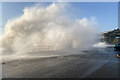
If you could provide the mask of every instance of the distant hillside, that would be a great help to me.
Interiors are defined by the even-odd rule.
[[[118,43],[118,39],[116,37],[120,36],[120,29],[115,29],[112,31],[104,32],[103,35],[104,36],[103,41],[110,44],[114,44]]]

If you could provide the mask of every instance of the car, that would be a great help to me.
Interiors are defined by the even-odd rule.
[[[120,58],[120,54],[116,54],[116,57]]]
[[[114,48],[118,51],[120,51],[120,43],[116,44],[115,44]]]

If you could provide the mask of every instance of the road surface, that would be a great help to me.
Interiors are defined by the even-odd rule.
[[[98,48],[86,51],[79,52],[81,53],[79,54],[70,55],[62,56],[58,56],[42,58],[37,58],[25,59],[6,61],[2,63],[4,65],[2,66],[3,74],[2,72],[3,78],[118,78],[119,70],[119,59],[115,57],[116,53],[113,48],[114,47],[110,47],[108,48]]]

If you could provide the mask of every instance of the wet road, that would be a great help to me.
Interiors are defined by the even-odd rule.
[[[116,53],[112,47],[108,47],[110,48],[101,49],[94,49],[86,51],[79,52],[83,54],[79,54],[64,56],[52,57],[46,58],[42,58],[26,59],[16,60],[12,61],[4,62],[2,68],[3,66],[3,77],[6,78],[118,78],[119,70],[119,63],[118,58],[115,57]]]

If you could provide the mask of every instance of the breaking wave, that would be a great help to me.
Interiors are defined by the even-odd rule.
[[[3,55],[6,54],[12,55],[13,54],[21,54],[23,55],[31,51],[33,52],[36,51],[47,51],[56,50],[76,48],[82,49],[83,48],[89,48],[94,44],[95,44],[98,39],[96,34],[97,32],[94,22],[94,20],[83,17],[83,19],[70,20],[72,19],[65,13],[66,7],[66,5],[58,3],[53,3],[48,6],[44,7],[40,6],[26,7],[23,11],[24,13],[20,16],[14,19],[8,21],[6,25],[4,30],[5,30],[4,34],[1,40],[2,42],[1,47]],[[98,44],[101,45],[105,45],[104,43],[102,44]]]

